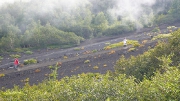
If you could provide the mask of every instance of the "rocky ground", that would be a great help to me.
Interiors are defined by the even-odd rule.
[[[140,32],[135,32],[124,35],[111,37],[105,37],[88,40],[81,44],[78,48],[81,48],[81,50],[74,50],[75,48],[64,49],[46,50],[48,49],[34,51],[32,55],[21,54],[21,58],[19,58],[20,62],[22,63],[24,59],[34,58],[38,60],[37,64],[25,66],[20,68],[18,71],[13,68],[11,68],[14,60],[7,56],[3,56],[4,58],[1,63],[0,66],[0,74],[5,74],[5,76],[1,77],[0,78],[0,88],[11,88],[15,85],[21,86],[21,87],[27,82],[32,85],[37,84],[42,81],[49,78],[49,76],[48,75],[53,71],[48,67],[57,63],[62,63],[60,68],[58,70],[58,79],[60,79],[66,76],[70,76],[88,72],[97,73],[105,73],[109,70],[114,72],[114,64],[115,66],[117,60],[123,55],[126,57],[128,57],[132,55],[135,56],[141,54],[148,49],[149,46],[152,47],[157,43],[152,41],[151,42],[151,37],[146,33],[144,32],[148,32],[152,30],[152,28],[148,28],[150,29],[145,29],[138,31]],[[124,37],[131,40],[137,40],[141,43],[144,40],[149,40],[143,47],[139,47],[136,51],[130,52],[128,50],[131,46],[124,47],[108,50],[103,50],[104,46],[106,46],[108,42],[109,43],[113,43],[120,42],[122,41]],[[89,60],[89,62],[85,63],[86,60]],[[68,58],[64,59],[64,57],[65,56]]]

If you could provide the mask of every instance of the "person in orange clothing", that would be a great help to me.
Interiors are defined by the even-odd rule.
[[[16,57],[14,60],[14,68],[17,69],[19,64],[19,61]]]

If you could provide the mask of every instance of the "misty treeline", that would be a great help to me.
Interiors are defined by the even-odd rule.
[[[28,2],[23,2],[20,0],[13,3],[6,3],[0,6],[0,48],[1,52],[5,50],[13,50],[16,48],[32,48],[52,46],[59,46],[61,47],[78,45],[86,39],[97,37],[100,37],[104,35],[117,35],[137,30],[138,28],[149,27],[165,23],[171,23],[180,20],[180,0],[151,0],[155,3],[150,2],[146,2],[139,0],[133,3],[131,0],[124,1],[112,0],[73,0],[42,0],[44,1],[36,0],[31,0]],[[130,2],[132,5],[128,6]],[[131,6],[133,8],[127,8]]]

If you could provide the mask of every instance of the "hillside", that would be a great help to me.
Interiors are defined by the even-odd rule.
[[[19,77],[23,76],[25,78],[20,80],[20,82],[26,85],[22,88],[15,86],[15,89],[9,90],[1,91],[1,99],[7,100],[5,99],[30,100],[44,100],[42,99],[51,100],[112,100],[153,100],[179,100],[179,81],[180,77],[179,66],[179,40],[180,30],[177,31],[173,32],[171,36],[163,42],[164,39],[153,48],[144,53],[144,49],[148,49],[149,44],[153,44],[150,42],[146,42],[145,46],[137,48],[137,50],[133,52],[124,53],[124,56],[130,58],[124,59],[122,56],[116,63],[115,68],[115,72],[110,72],[101,74],[99,73],[103,72],[101,68],[105,68],[107,67],[92,68],[90,69],[89,64],[85,64],[85,61],[87,59],[91,61],[90,63],[103,63],[98,60],[101,60],[107,63],[107,59],[112,60],[119,54],[123,55],[121,51],[129,50],[127,49],[123,50],[112,49],[116,52],[109,56],[109,52],[113,52],[110,50],[104,53],[97,53],[87,58],[81,58],[77,60],[54,66],[52,68],[53,70],[50,77],[50,80],[47,80],[42,83],[35,85],[31,85],[32,80],[40,82],[39,78],[46,75],[37,76],[48,69],[45,68],[38,72],[35,70],[24,72],[28,74],[18,73],[13,73]],[[70,77],[59,78],[62,73],[60,73],[63,67],[70,71],[78,74],[78,75]],[[17,80],[11,75],[7,76],[0,80],[11,78],[16,82]],[[96,73],[79,73],[77,72],[83,70],[81,71],[89,70]],[[84,64],[84,65],[81,69],[75,68],[81,64]],[[91,60],[95,56],[99,56],[101,54],[100,59],[95,59]],[[137,56],[129,57],[130,55],[134,55],[137,54]],[[140,55],[141,51],[143,53]],[[68,71],[63,71],[64,73]],[[140,75],[138,74],[143,73]],[[25,97],[30,96],[32,97]]]
[[[180,0],[138,0],[134,1],[130,0],[42,0],[1,0],[0,3],[0,101],[180,101],[180,28]],[[18,58],[20,62],[17,69],[13,68],[14,58]],[[123,39],[127,38],[127,46],[123,46]]]

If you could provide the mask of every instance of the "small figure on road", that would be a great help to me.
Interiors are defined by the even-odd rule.
[[[19,64],[19,61],[16,57],[14,60],[14,68],[17,69]]]
[[[123,41],[124,47],[126,47],[127,43],[127,39],[125,37]]]

